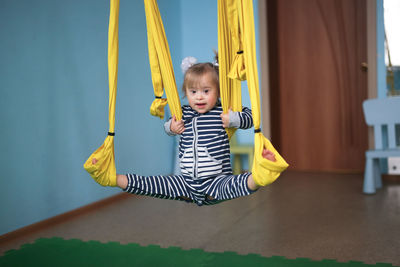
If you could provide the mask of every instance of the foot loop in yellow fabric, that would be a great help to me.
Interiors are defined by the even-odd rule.
[[[257,185],[261,186],[265,186],[270,184],[276,180],[285,169],[289,166],[283,158],[276,150],[268,139],[264,137],[262,133],[259,132],[255,134],[255,151],[252,170],[252,175],[254,180]],[[272,161],[265,159],[262,155],[264,148],[269,149],[274,155],[277,161]]]
[[[85,170],[89,173],[96,182],[103,186],[110,186],[114,187],[117,186],[116,177],[116,172],[114,150],[114,136],[108,135],[102,146],[97,149],[87,160],[84,165]]]

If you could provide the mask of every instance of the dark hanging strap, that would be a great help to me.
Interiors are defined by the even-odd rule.
[[[254,133],[258,133],[262,131],[261,130],[260,128],[257,129],[256,130],[255,128]]]
[[[115,133],[113,132],[108,132],[108,135],[111,136],[115,136]]]
[[[238,54],[243,54],[243,50],[241,50],[236,53]]]

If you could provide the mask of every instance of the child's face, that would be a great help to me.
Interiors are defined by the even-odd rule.
[[[219,92],[212,75],[209,71],[198,77],[198,81],[191,87],[186,87],[186,95],[190,106],[196,111],[201,114],[205,113],[211,110],[216,105],[219,96]]]

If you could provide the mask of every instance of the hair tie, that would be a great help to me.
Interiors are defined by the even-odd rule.
[[[111,136],[115,136],[115,132],[108,132],[108,135]]]
[[[190,57],[186,57],[182,60],[181,67],[182,73],[185,74],[188,69],[192,66],[197,63],[197,59],[193,57],[189,56]]]
[[[262,131],[261,130],[260,128],[257,129],[256,130],[255,128],[254,133],[258,133]]]
[[[243,50],[241,50],[236,53],[238,54],[243,54]]]

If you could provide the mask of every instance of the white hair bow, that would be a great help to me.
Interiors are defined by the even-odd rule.
[[[182,73],[186,73],[187,70],[192,66],[197,63],[197,59],[193,57],[189,56],[190,57],[186,57],[182,60],[181,67]]]

